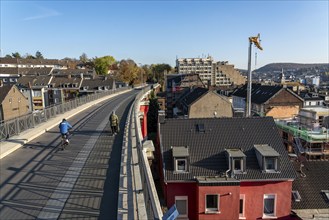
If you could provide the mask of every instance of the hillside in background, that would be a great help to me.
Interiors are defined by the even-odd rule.
[[[255,72],[261,73],[264,72],[268,72],[281,71],[282,69],[285,71],[297,71],[303,69],[314,69],[325,70],[329,71],[329,63],[308,64],[293,63],[270,63],[272,64],[268,64],[256,70]]]

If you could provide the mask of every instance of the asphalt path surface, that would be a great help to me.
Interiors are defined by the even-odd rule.
[[[119,95],[93,106],[68,120],[73,127],[69,145],[62,151],[59,146],[61,139],[57,126],[0,160],[0,219],[104,219],[117,219],[117,212],[120,164],[123,134],[112,135],[110,131],[109,116],[114,109],[120,120],[120,131],[124,130],[125,123],[128,112],[138,90],[134,90],[127,93]]]

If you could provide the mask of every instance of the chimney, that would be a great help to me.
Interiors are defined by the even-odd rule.
[[[161,124],[165,123],[165,111],[163,110],[159,110],[158,113],[158,123],[162,123]]]

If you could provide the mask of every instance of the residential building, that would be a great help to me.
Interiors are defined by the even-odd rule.
[[[188,92],[191,88],[202,87],[204,88],[205,86],[201,80],[198,74],[167,74],[169,75],[165,75],[165,86],[164,86],[166,94],[166,117],[172,118],[175,115],[174,110],[176,106],[176,101],[184,94]]]
[[[14,58],[5,58],[1,57],[0,60],[0,67],[21,68],[41,68],[48,67],[56,69],[58,69],[67,68],[64,66],[64,62],[59,60],[53,59],[34,59]]]
[[[233,109],[231,103],[227,97],[219,94],[215,90],[211,90],[204,88],[199,87],[194,89],[178,100],[176,106],[179,110],[175,111],[179,115],[186,116],[189,118],[201,118],[222,117],[233,117]]]
[[[80,96],[94,93],[103,91],[115,89],[116,88],[116,84],[115,80],[111,77],[107,76],[94,76],[91,78],[83,78],[79,91],[79,94]]]
[[[251,111],[252,115],[257,116],[271,116],[276,119],[281,118],[291,118],[298,114],[299,110],[303,107],[304,100],[296,94],[289,89],[284,87],[280,85],[276,85],[272,86],[270,85],[252,84],[251,99]],[[234,91],[232,95],[233,103],[233,107],[235,112],[245,112],[246,106],[247,88],[247,84]]]
[[[27,75],[19,78],[17,82],[17,86],[19,87],[21,91],[26,90],[31,90],[30,94],[32,95],[31,99],[32,105],[32,111],[41,110],[45,109],[49,104],[48,101],[48,95],[47,93],[49,85],[53,77],[48,75]],[[27,96],[28,100],[31,97]]]
[[[298,94],[304,101],[303,107],[305,108],[308,107],[319,107],[324,106],[324,99],[321,97],[320,97],[318,93],[314,92],[301,92]]]
[[[77,97],[78,97],[79,93],[83,80],[80,75],[78,76],[73,77],[70,75],[64,76],[66,75],[60,75],[52,78],[48,86],[50,88],[54,88],[61,89],[63,92],[64,97],[64,101],[68,101]]]
[[[291,197],[292,185],[296,173],[283,144],[272,117],[246,118],[206,118],[184,119],[165,119],[160,114],[158,132],[158,145],[156,149],[156,156],[158,161],[160,177],[166,205],[170,207],[175,204],[180,214],[178,218],[190,219],[291,219]]]
[[[0,79],[0,121],[9,120],[26,114],[30,112],[27,98],[25,97],[15,85],[3,85],[2,81]]]
[[[204,58],[184,58],[176,59],[176,67],[179,74],[198,74],[203,83],[206,85],[210,84],[212,86],[221,86],[240,85],[244,84],[247,80],[241,74],[238,70],[234,69],[234,65],[229,65],[228,62],[220,62],[214,61],[212,57],[208,56],[210,57]]]

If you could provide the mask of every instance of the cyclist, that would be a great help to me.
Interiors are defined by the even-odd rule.
[[[66,121],[65,117],[59,125],[60,132],[63,140],[65,139],[65,143],[66,145],[69,144],[68,136],[69,134],[69,130],[73,128],[72,127],[68,121]]]

